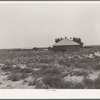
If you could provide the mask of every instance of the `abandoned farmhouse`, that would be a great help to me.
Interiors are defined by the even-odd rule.
[[[80,44],[73,41],[67,38],[66,38],[62,39],[62,40],[58,42],[53,45],[53,50],[56,51],[61,51],[74,50],[79,50],[81,46],[80,45]]]

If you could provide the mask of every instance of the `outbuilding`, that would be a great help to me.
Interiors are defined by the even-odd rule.
[[[80,44],[73,41],[67,38],[66,38],[62,39],[62,40],[58,42],[53,45],[53,50],[56,51],[67,51],[72,50],[70,51],[74,50],[75,50],[75,51],[80,49],[81,45],[80,47]]]

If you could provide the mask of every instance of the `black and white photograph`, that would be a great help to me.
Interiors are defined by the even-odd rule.
[[[87,2],[83,3],[79,2],[79,3],[75,2],[67,3],[69,2],[64,3],[60,3],[54,2],[56,3],[32,2],[33,3],[27,2],[28,3],[20,2],[15,3],[4,1],[6,2],[0,2],[0,89],[67,89],[100,89],[100,3],[95,3]]]

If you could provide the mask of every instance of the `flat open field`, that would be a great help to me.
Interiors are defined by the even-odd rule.
[[[0,50],[0,89],[24,89],[99,89],[100,87],[100,48],[95,48],[97,47],[93,48],[83,48],[79,51],[62,52],[44,51],[22,50],[16,51],[18,50]]]

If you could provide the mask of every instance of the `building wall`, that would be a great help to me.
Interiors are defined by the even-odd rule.
[[[69,50],[74,51],[72,50],[76,51],[80,49],[80,45],[70,45],[68,46],[53,46],[53,50],[56,51],[71,51]]]

